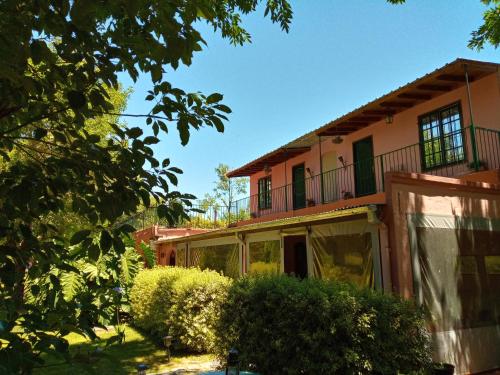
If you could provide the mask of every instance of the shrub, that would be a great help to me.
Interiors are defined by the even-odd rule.
[[[301,280],[285,276],[267,276],[244,278],[235,281],[229,290],[217,328],[217,340],[216,351],[219,358],[223,360],[228,350],[233,347],[239,351],[242,366],[258,371],[263,374],[281,373],[292,374],[349,374],[370,373],[395,374],[400,371],[405,373],[425,368],[430,361],[429,336],[424,328],[424,313],[410,302],[369,290],[362,290],[348,284],[312,279]]]
[[[214,342],[214,327],[220,313],[222,303],[225,299],[230,282],[229,278],[222,276],[216,272],[207,270],[202,271],[194,268],[188,269],[177,267],[157,267],[153,269],[141,271],[135,280],[131,292],[131,312],[136,326],[159,338],[168,335],[173,337],[174,348],[196,352],[204,352],[213,350]]]

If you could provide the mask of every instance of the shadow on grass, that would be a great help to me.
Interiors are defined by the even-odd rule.
[[[88,374],[118,374],[135,374],[137,365],[143,362],[149,366],[148,373],[167,372],[180,367],[184,367],[184,364],[202,363],[212,360],[209,355],[190,355],[176,352],[168,363],[164,349],[158,346],[152,341],[128,326],[125,335],[125,342],[121,344],[115,344],[105,347],[106,339],[115,334],[107,331],[99,334],[102,340],[95,342],[86,341],[83,337],[71,334],[67,338],[70,344],[70,351],[72,359],[71,363],[65,363],[61,356],[53,355],[44,356],[45,365],[35,369],[34,375],[42,375],[69,374],[73,375]]]

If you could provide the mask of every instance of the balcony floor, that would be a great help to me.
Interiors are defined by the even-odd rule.
[[[380,205],[386,203],[386,197],[385,192],[365,196],[342,200],[324,204],[319,204],[311,207],[307,207],[302,209],[292,210],[270,214],[247,220],[237,222],[234,226],[238,227],[256,223],[288,218],[293,217],[302,216],[343,209],[369,205],[374,204]]]

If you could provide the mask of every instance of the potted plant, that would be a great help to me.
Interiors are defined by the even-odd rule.
[[[437,375],[453,375],[455,371],[455,366],[451,364],[447,363],[443,363],[441,362],[439,363],[434,363],[432,367],[432,374]]]
[[[487,165],[486,161],[480,160],[479,160],[476,162],[472,161],[474,162],[469,163],[468,167],[473,170],[482,171],[487,170]]]

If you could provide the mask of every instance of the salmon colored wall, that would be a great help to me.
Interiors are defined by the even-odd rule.
[[[156,254],[157,264],[160,265],[166,266],[170,264],[170,257],[173,251],[175,254],[175,247],[176,246],[171,243],[159,243],[161,244],[156,245]],[[175,261],[174,264],[172,265],[175,265]]]
[[[418,174],[386,173],[386,199],[388,207],[390,236],[392,280],[395,291],[408,298],[413,295],[413,279],[410,255],[410,248],[408,234],[407,215],[414,213],[455,216],[494,218],[500,218],[500,185],[490,184],[482,182],[474,182],[457,179]]]
[[[209,232],[209,230],[205,229],[181,228],[169,228],[155,225],[146,229],[134,232],[135,248],[139,254],[143,255],[139,245],[143,242],[152,246],[156,253],[156,257],[158,265],[168,265],[172,251],[175,251],[175,246],[167,243],[158,242],[158,240],[171,239]]]
[[[469,181],[480,182],[484,182],[492,184],[500,184],[500,170],[496,169],[497,170],[489,170],[478,172],[477,172],[461,177],[462,180]]]
[[[409,214],[418,213],[448,216],[477,217],[492,219],[500,219],[500,185],[489,184],[482,182],[472,182],[459,179],[413,174],[390,173],[386,175],[387,187],[387,211],[390,217],[390,252],[392,276],[396,292],[408,298],[413,295],[413,279],[407,218]],[[455,365],[457,374],[476,373],[499,367],[500,362],[500,336],[497,325],[466,329],[438,330],[432,333],[432,342],[434,350],[433,361],[451,363]]]
[[[342,144],[333,144],[330,137],[324,140],[321,147],[322,154],[335,150],[338,156],[342,156],[346,164],[351,164],[353,160],[352,143],[372,135],[375,156],[399,149],[419,142],[418,127],[418,117],[441,107],[460,101],[464,126],[470,126],[470,114],[468,106],[466,86],[457,89],[415,106],[394,116],[392,124],[386,124],[384,119],[368,127],[345,136]],[[495,73],[471,83],[471,100],[475,126],[500,130],[500,73]],[[305,163],[305,167],[310,169],[315,176],[320,173],[319,137],[318,143],[314,144],[310,151],[271,168],[272,188],[276,188],[291,183],[292,167],[301,163]],[[262,171],[250,176],[250,195],[258,194],[257,180],[267,175]],[[351,184],[346,182],[347,189],[353,188]]]

